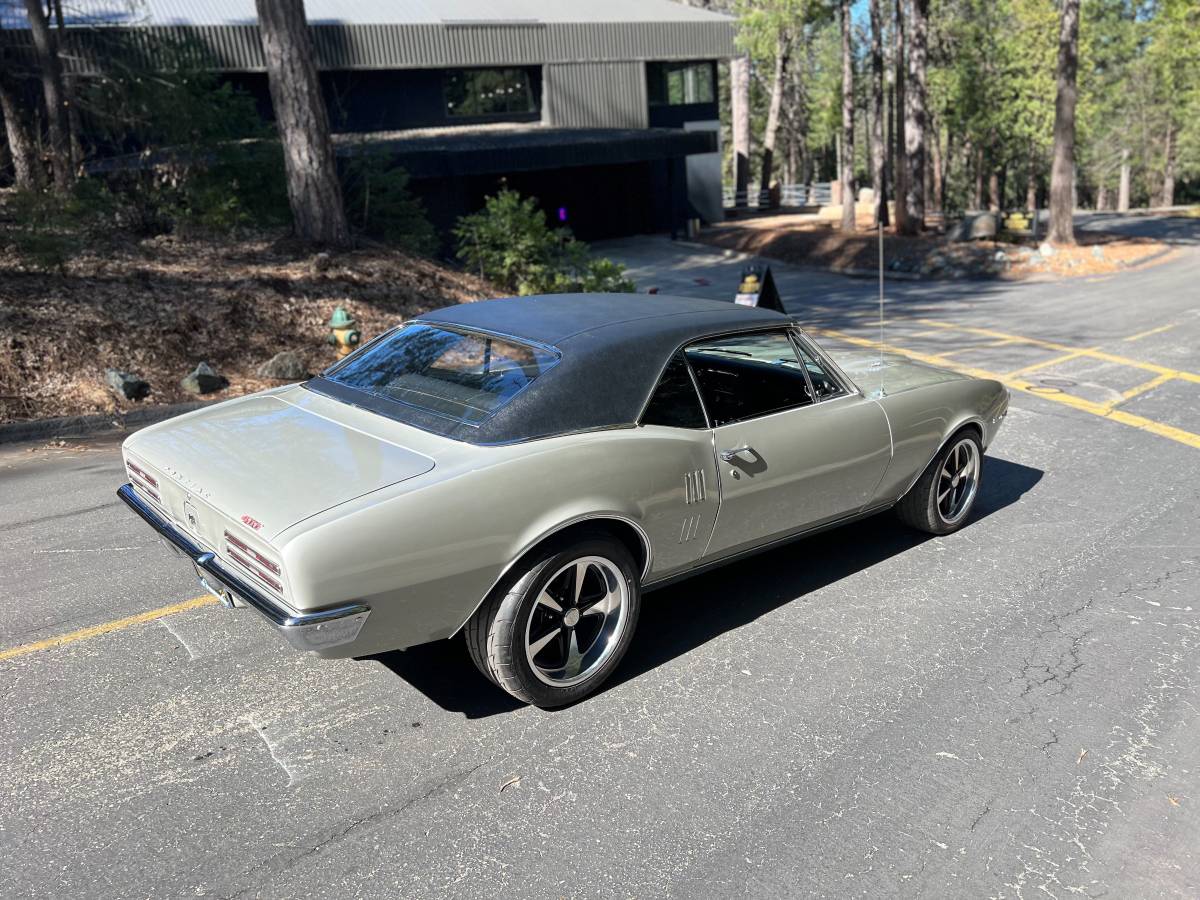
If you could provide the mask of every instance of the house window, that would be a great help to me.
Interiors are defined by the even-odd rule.
[[[539,113],[539,99],[528,69],[520,68],[455,69],[444,75],[444,104],[447,117],[460,118],[523,117]]]
[[[649,105],[654,106],[670,106],[716,102],[715,70],[711,61],[697,62],[669,63],[647,63]]]

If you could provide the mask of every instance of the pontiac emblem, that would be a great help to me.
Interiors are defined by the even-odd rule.
[[[248,515],[242,515],[240,520],[245,524],[256,531],[261,530],[263,526],[261,522]]]

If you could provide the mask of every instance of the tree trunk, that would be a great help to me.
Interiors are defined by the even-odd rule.
[[[1119,178],[1117,209],[1120,213],[1129,211],[1131,173],[1129,161],[1130,153],[1129,149],[1121,149],[1121,162]]]
[[[75,171],[72,162],[69,127],[61,64],[58,54],[55,35],[50,31],[45,10],[39,0],[24,0],[39,68],[50,138],[50,149],[55,189],[61,193],[68,191],[74,181]]]
[[[1104,211],[1107,209],[1108,201],[1108,189],[1106,185],[1102,183],[1098,186],[1096,204],[1097,211]]]
[[[1037,203],[1037,157],[1036,152],[1032,146],[1029,152],[1027,167],[1026,204],[1026,209],[1033,211],[1036,215]]]
[[[875,196],[874,224],[876,228],[889,225],[887,199],[886,166],[887,147],[885,143],[884,121],[887,114],[884,93],[884,64],[882,38],[883,20],[882,0],[870,0],[872,87],[871,153],[872,169],[872,185]]]
[[[905,134],[906,180],[904,234],[918,234],[924,227],[926,92],[927,34],[929,0],[911,0],[907,48],[907,75],[905,95]]]
[[[893,110],[895,105],[894,93],[894,86],[888,84],[885,95],[886,107],[884,114],[885,128],[885,151],[883,180],[885,187],[895,184],[894,164],[895,152],[895,135]],[[887,209],[886,196],[883,208]]]
[[[84,158],[84,154],[81,137],[82,130],[77,101],[78,83],[76,79],[68,75],[64,75],[64,101],[67,108],[67,119],[73,169],[77,170]],[[57,39],[61,40],[65,30],[65,24],[61,0],[51,0],[57,33]]]
[[[943,157],[941,146],[940,125],[931,115],[929,122],[930,174],[930,185],[929,204],[932,212],[941,212],[943,208],[944,182]]]
[[[790,51],[790,44],[785,34],[781,33],[777,42],[774,72],[766,126],[764,130],[760,191],[766,193],[770,188],[776,143]]]
[[[1165,139],[1165,161],[1161,200],[1161,206],[1169,207],[1174,205],[1175,178],[1175,154],[1174,127],[1173,123],[1169,121]]]
[[[840,0],[842,59],[842,130],[840,168],[840,177],[843,201],[841,227],[843,233],[856,231],[856,223],[854,167],[854,85],[853,52],[851,29],[851,0]]]
[[[999,212],[1001,207],[1000,192],[1000,171],[997,166],[993,165],[989,167],[988,180],[988,210],[994,213]]]
[[[303,240],[340,247],[349,245],[349,232],[330,134],[328,115],[320,88],[302,0],[256,0],[260,31],[272,102],[283,148],[289,200],[297,236]]]
[[[35,143],[10,84],[0,76],[0,111],[3,115],[7,140],[14,170],[14,184],[19,190],[40,190],[44,185],[44,171],[36,149]]]
[[[1063,0],[1061,15],[1057,71],[1057,90],[1054,131],[1054,148],[1051,180],[1050,215],[1048,239],[1052,244],[1075,244],[1073,220],[1075,117],[1077,93],[1076,79],[1078,60],[1078,43],[1080,0]]]
[[[750,181],[750,68],[748,56],[737,56],[731,60],[731,107],[733,154],[733,176],[735,191],[735,206],[744,207],[748,204],[748,193]]]
[[[909,227],[907,219],[906,198],[908,187],[908,176],[905,152],[905,130],[904,119],[906,103],[906,48],[904,0],[894,0],[894,49],[895,83],[893,108],[895,125],[894,182],[894,208],[897,233],[908,233]]]
[[[974,159],[974,171],[975,179],[973,197],[973,206],[975,210],[982,210],[984,203],[984,190],[986,178],[985,167],[985,158],[982,145],[975,148]]]

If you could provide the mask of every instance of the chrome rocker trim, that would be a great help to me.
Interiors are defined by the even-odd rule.
[[[118,487],[117,496],[154,529],[163,540],[191,560],[204,578],[206,587],[232,595],[257,611],[297,650],[317,651],[352,642],[357,638],[371,610],[364,603],[349,603],[310,612],[298,612],[265,595],[241,578],[219,565],[215,554],[199,546],[137,495],[130,483]]]

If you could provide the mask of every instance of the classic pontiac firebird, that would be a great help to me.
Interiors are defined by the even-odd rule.
[[[866,351],[832,360],[791,319],[771,311],[709,300],[624,294],[547,296],[491,300],[436,310],[393,328],[311,380],[229,401],[143,429],[123,444],[128,481],[117,493],[173,548],[192,561],[203,586],[230,606],[250,606],[263,615],[294,646],[330,658],[361,656],[464,634],[473,660],[488,678],[523,701],[543,706],[567,704],[593,691],[614,670],[633,637],[643,592],[801,535],[894,507],[907,524],[939,535],[963,526],[979,491],[983,454],[1008,410],[1005,386]]]

